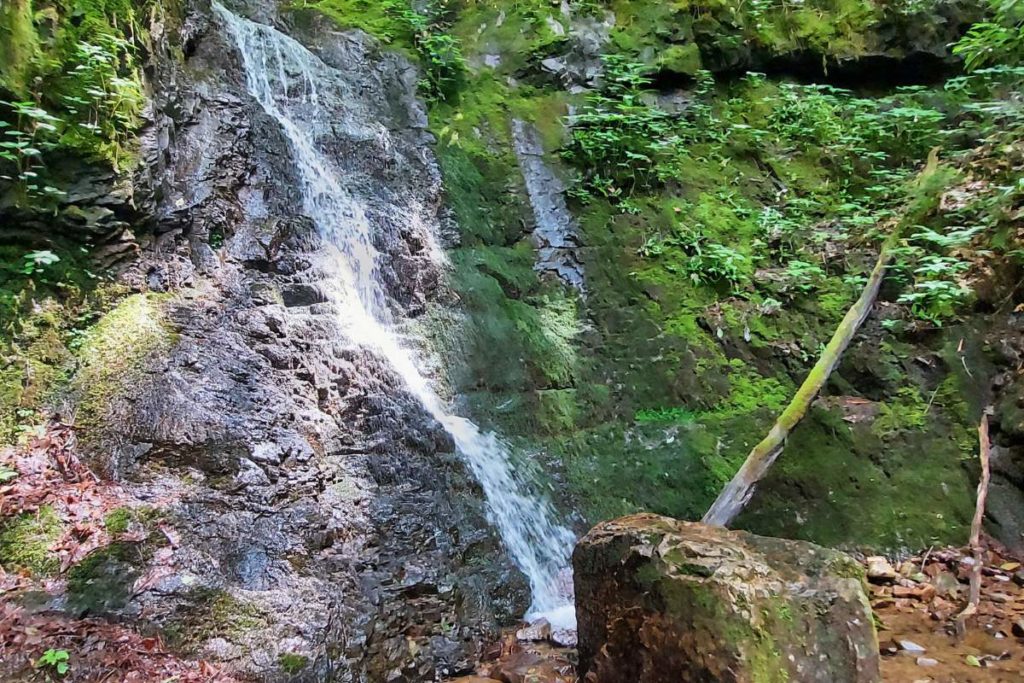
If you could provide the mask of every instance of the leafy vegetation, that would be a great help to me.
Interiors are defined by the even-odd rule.
[[[1013,70],[950,85],[939,107],[933,93],[923,88],[905,88],[882,98],[865,98],[831,86],[768,83],[762,75],[751,74],[740,84],[720,89],[703,79],[695,90],[696,101],[680,116],[658,109],[642,89],[651,82],[642,74],[642,65],[608,59],[609,83],[568,121],[573,131],[562,156],[582,171],[573,193],[585,203],[598,199],[616,204],[625,214],[645,205],[642,199],[666,183],[705,184],[701,172],[721,178],[728,187],[674,203],[675,225],[647,237],[636,253],[700,285],[727,284],[730,292],[759,303],[779,294],[797,296],[832,287],[828,282],[834,274],[854,283],[865,271],[830,273],[822,254],[835,244],[854,245],[878,239],[897,207],[911,201],[906,182],[930,149],[963,134],[965,123],[954,120],[947,107],[965,99],[963,92],[986,87],[981,81],[1019,78]],[[983,229],[949,225],[917,229],[898,251],[904,291],[899,298],[918,318],[936,325],[953,318],[971,298],[971,289],[958,279],[971,266],[966,256],[985,255],[971,246]],[[734,162],[750,156],[771,167],[778,190],[774,197],[754,197],[730,188],[743,188],[750,172]],[[784,291],[752,284],[751,275],[757,269],[777,269]],[[991,114],[975,106],[976,119],[965,127],[994,125]]]
[[[47,649],[36,662],[36,668],[42,670],[48,675],[52,674],[61,677],[67,674],[70,670],[70,653],[62,649]]]
[[[629,62],[618,56],[605,56],[603,87],[587,97],[586,107],[569,121],[571,139],[562,156],[582,170],[583,175],[577,185],[576,196],[585,200],[593,193],[610,200],[628,196],[637,190],[650,188],[658,179],[655,172],[659,159],[667,153],[670,145],[671,119],[669,114],[647,104],[643,99],[643,88],[652,82],[644,73],[645,65]]]
[[[0,188],[4,181],[14,185],[24,203],[44,203],[63,197],[60,174],[47,168],[47,159],[73,153],[123,169],[133,162],[134,137],[143,103],[140,71],[137,62],[137,50],[143,34],[134,4],[120,0],[92,0],[73,3],[60,0],[27,16],[11,10],[3,18],[8,30],[22,38],[10,48],[9,61],[0,68],[0,88],[14,97],[0,100],[0,128],[4,138],[0,145]]]
[[[960,21],[981,18],[974,6],[953,8],[927,0],[892,2],[706,3],[698,10],[686,3],[551,3],[529,0],[515,3],[456,3],[449,31],[458,37],[472,72],[455,103],[436,103],[430,111],[450,200],[459,220],[463,245],[453,253],[453,283],[468,314],[463,340],[440,340],[455,365],[470,365],[454,374],[478,416],[543,443],[566,473],[575,505],[593,519],[645,508],[688,517],[699,515],[770,424],[771,412],[784,404],[862,288],[881,245],[905,215],[898,255],[882,293],[882,327],[870,323],[867,336],[892,340],[876,365],[859,357],[837,375],[831,393],[869,396],[897,412],[899,427],[874,434],[818,409],[794,437],[794,464],[784,475],[815,494],[788,491],[790,498],[827,500],[842,482],[821,490],[807,472],[855,458],[859,496],[885,504],[897,489],[922,491],[918,483],[945,484],[954,513],[945,521],[896,506],[833,530],[808,522],[808,538],[867,537],[898,545],[904,538],[956,534],[966,498],[958,457],[939,434],[944,420],[963,432],[942,392],[919,421],[898,390],[909,386],[928,401],[933,389],[898,359],[924,350],[978,310],[984,265],[1014,259],[1018,185],[994,163],[1021,128],[1015,97],[1022,75],[1004,64],[923,86],[887,86],[888,74],[836,64],[880,49],[878,31],[891,40],[934,38]],[[570,207],[578,217],[586,267],[587,293],[571,371],[553,378],[536,371],[542,346],[521,342],[542,299],[526,236],[532,221],[511,149],[513,117],[536,127],[551,164],[567,167]],[[912,457],[911,442],[934,444],[919,464],[920,482],[893,478],[888,465],[871,460],[882,441],[896,461]],[[580,63],[578,33],[608,31],[598,78],[594,62]],[[912,181],[933,148],[941,148],[935,182],[919,189]],[[790,501],[782,494],[767,504],[777,515],[746,522],[772,533]],[[773,74],[742,73],[744,66],[770,63]],[[841,80],[866,79],[866,87],[837,88]],[[957,243],[934,242],[927,230]],[[794,67],[799,83],[779,72]]]
[[[980,22],[971,27],[967,34],[954,46],[953,52],[963,58],[969,71],[996,64],[1019,64],[1024,58],[1024,4],[1017,0],[990,0],[994,15],[991,21]]]

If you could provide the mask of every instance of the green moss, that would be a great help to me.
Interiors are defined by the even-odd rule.
[[[774,599],[764,597],[765,605],[758,604],[746,612],[733,608],[745,598],[735,595],[722,596],[713,584],[697,580],[688,581],[661,580],[652,587],[664,602],[665,611],[686,623],[693,632],[708,634],[712,641],[709,646],[745,662],[748,668],[752,683],[787,683],[790,679],[787,665],[779,644],[788,632],[792,617],[787,620],[783,618],[783,610]],[[681,569],[683,573],[692,573],[673,563],[669,572]],[[659,575],[666,570],[658,569],[654,574]]]
[[[165,630],[169,640],[177,646],[189,651],[195,650],[211,638],[222,638],[233,641],[244,647],[249,646],[245,637],[248,632],[265,627],[270,621],[269,615],[257,605],[221,589],[201,588],[190,592],[187,600],[188,606]]]
[[[4,520],[0,526],[0,566],[9,571],[25,570],[36,576],[44,577],[56,574],[60,567],[59,557],[50,549],[60,538],[63,532],[63,526],[52,507],[46,506],[33,513],[26,513]]]
[[[133,519],[133,515],[132,510],[125,508],[118,508],[108,513],[104,518],[104,526],[107,532],[112,535],[116,535],[121,534],[127,531]]]
[[[929,407],[925,400],[917,389],[910,387],[905,387],[900,389],[895,400],[881,404],[878,416],[872,424],[872,432],[876,435],[884,438],[889,437],[901,432],[918,430],[925,426]]]
[[[900,551],[940,544],[963,542],[969,526],[973,508],[971,484],[961,462],[963,453],[949,435],[948,417],[936,414],[934,406],[925,425],[887,437],[884,443],[868,425],[849,425],[836,415],[814,408],[788,439],[785,451],[756,493],[748,509],[737,519],[736,526],[758,533],[810,540],[832,546]]]
[[[152,548],[146,544],[116,542],[92,552],[77,564],[70,567],[67,573],[68,606],[79,614],[102,615],[124,608],[131,598],[133,587],[148,559],[152,554]]]
[[[72,326],[80,300],[69,280],[62,306],[49,290],[36,292],[41,297],[24,313],[12,312],[17,326],[0,335],[0,443],[12,442],[21,427],[32,426],[38,421],[38,417],[66,385],[73,367],[73,357],[68,347],[68,329]],[[0,271],[0,297],[4,289],[25,284],[19,281],[5,281]],[[4,252],[0,248],[0,260]]]
[[[537,417],[540,428],[544,434],[553,434],[568,433],[572,431],[578,418],[579,407],[575,389],[537,391],[536,395],[538,402]]]
[[[684,45],[671,45],[660,55],[657,66],[661,69],[678,73],[692,75],[701,69],[701,62],[699,48],[694,42]]]
[[[61,165],[47,163],[58,156],[65,167],[75,167],[80,161],[98,161],[120,171],[134,164],[134,137],[143,104],[141,73],[136,60],[137,51],[147,40],[142,18],[152,12],[167,12],[163,9],[121,0],[19,0],[0,7],[0,44],[4,49],[0,75],[0,85],[10,91],[16,100],[33,102],[48,113],[53,130],[36,128],[32,133],[36,147],[45,151],[34,169],[51,187],[75,180],[65,176]],[[47,206],[47,196],[24,182],[22,201],[29,206]],[[19,130],[30,124],[27,120],[0,107],[0,117]],[[70,155],[75,163],[67,164]]]
[[[175,336],[163,313],[161,302],[167,297],[151,294],[137,294],[129,297],[108,313],[84,335],[78,354],[80,367],[73,382],[80,395],[77,424],[85,429],[96,429],[102,426],[114,399],[130,394],[141,379],[144,362],[153,355],[168,351],[174,343]]]
[[[0,86],[12,92],[22,92],[26,89],[33,60],[38,53],[38,41],[33,20],[33,9],[31,0],[12,0],[0,6]]]
[[[569,200],[580,227],[588,297],[579,303],[536,277],[534,246],[524,238],[532,220],[512,146],[510,120],[520,118],[541,129],[548,162],[568,177],[593,171],[594,165],[573,168],[562,114],[588,107],[587,97],[562,94],[540,62],[565,50],[557,27],[568,24],[558,4],[531,0],[510,5],[471,3],[451,6],[451,23],[475,72],[456,103],[435,103],[429,113],[448,198],[459,225],[461,244],[453,252],[451,282],[466,316],[432,315],[433,336],[474,416],[496,425],[526,451],[551,453],[550,467],[564,469],[567,502],[590,522],[641,509],[692,519],[700,516],[790,398],[844,314],[874,258],[880,227],[909,204],[915,216],[930,220],[939,187],[917,188],[907,183],[942,128],[956,124],[943,92],[903,90],[879,97],[752,77],[715,84],[698,68],[740,68],[748,60],[795,54],[827,64],[870,51],[880,26],[903,32],[911,23],[895,24],[904,7],[867,0],[810,0],[806,6],[781,8],[770,4],[608,2],[569,8],[574,17],[611,9],[616,15],[607,52],[647,63],[646,70],[695,74],[696,87],[686,112],[658,119],[650,93],[635,92],[625,111],[665,122],[648,183],[589,197],[577,192]],[[965,482],[949,444],[931,451],[924,467],[929,485],[948,487],[953,519],[941,519],[916,504],[924,487],[897,471],[914,437],[943,445],[933,422],[947,414],[942,393],[922,419],[920,399],[933,399],[920,377],[909,378],[900,361],[915,349],[866,350],[829,388],[857,396],[862,376],[895,412],[865,437],[835,416],[817,415],[812,430],[789,445],[780,463],[793,468],[753,503],[767,509],[750,524],[766,532],[889,547],[958,534]],[[824,505],[840,507],[838,525],[805,521],[807,514]],[[886,512],[862,515],[862,493]],[[895,392],[912,384],[916,400]]]
[[[296,675],[302,672],[308,664],[308,659],[306,656],[290,653],[282,653],[279,657],[279,663],[283,671],[287,674],[292,675]]]
[[[295,6],[315,9],[330,17],[343,27],[360,29],[386,43],[411,48],[413,36],[407,23],[401,20],[400,11],[408,9],[411,5],[400,0],[321,0],[317,2],[309,2]]]

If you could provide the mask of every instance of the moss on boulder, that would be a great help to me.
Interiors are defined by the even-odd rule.
[[[725,680],[743,683],[875,683],[880,681],[877,639],[859,565],[841,553],[806,543],[767,538],[645,514],[602,523],[579,542],[573,556],[578,621],[581,676],[599,683],[650,683],[668,680]]]
[[[80,366],[72,384],[78,399],[77,426],[81,428],[87,442],[95,437],[109,423],[118,424],[116,416],[139,389],[139,384],[144,381],[147,361],[169,351],[175,340],[175,335],[163,311],[164,295],[150,294],[134,294],[125,299],[85,333],[78,355]]]

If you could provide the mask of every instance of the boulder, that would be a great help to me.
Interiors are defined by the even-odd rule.
[[[578,543],[573,556],[579,635],[580,681],[588,683],[657,683],[679,681],[746,683],[873,683],[880,681],[878,645],[861,566],[843,553],[804,542],[775,539],[647,514],[639,514],[600,524]]]

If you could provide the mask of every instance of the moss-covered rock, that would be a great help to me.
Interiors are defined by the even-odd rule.
[[[580,673],[599,683],[640,683],[669,680],[727,680],[739,683],[874,683],[880,681],[878,647],[861,569],[851,557],[810,544],[761,537],[649,515],[638,515],[600,524],[578,543],[573,558],[579,631]]]
[[[755,66],[826,80],[836,73],[876,84],[887,80],[846,66],[888,63],[896,78],[911,77],[926,52],[933,66],[949,59],[947,44],[980,10],[977,2],[882,3],[871,0],[840,0],[789,7],[712,3],[697,10],[689,3],[597,2],[564,7],[539,1],[496,6],[467,3],[451,6],[451,26],[474,72],[457,102],[434,105],[431,116],[449,200],[461,229],[450,281],[467,315],[445,318],[437,338],[453,381],[477,419],[500,428],[557,474],[565,505],[579,511],[588,522],[640,510],[698,519],[784,405],[856,295],[888,216],[904,207],[940,232],[952,221],[935,210],[955,171],[945,167],[943,188],[914,189],[908,182],[929,151],[956,123],[959,99],[952,88],[910,89],[863,94],[754,74],[716,81],[701,69],[733,73]],[[962,461],[974,451],[968,442],[973,417],[949,406],[942,386],[956,370],[950,361],[923,372],[906,358],[937,353],[936,339],[905,340],[876,326],[853,349],[825,393],[863,398],[878,407],[868,421],[856,425],[819,409],[795,432],[772,480],[766,483],[741,523],[757,530],[840,545],[889,549],[960,540],[973,487]],[[570,178],[570,204],[579,222],[587,292],[570,327],[558,294],[538,279],[527,234],[532,220],[508,133],[514,117],[542,130],[547,163]],[[579,163],[578,145],[633,145],[611,122],[618,116],[654,123],[643,147],[630,147],[607,163]],[[611,57],[602,81],[580,65],[599,52]],[[894,275],[883,298],[896,300],[915,264]],[[589,141],[568,112],[598,114]],[[601,95],[561,92],[553,72]],[[920,506],[931,486],[943,492],[944,511]],[[651,90],[622,85],[657,72]],[[915,448],[928,454],[914,467],[907,460]],[[614,175],[611,187],[593,174]],[[547,333],[555,303],[555,334]],[[841,524],[816,523],[834,516]]]
[[[174,343],[175,335],[163,311],[164,295],[150,294],[135,294],[126,298],[83,335],[78,353],[79,367],[72,384],[78,399],[76,425],[82,429],[85,442],[95,441],[107,424],[120,424],[116,418],[139,389],[144,378],[145,362],[168,351]]]
[[[60,568],[60,561],[57,555],[51,548],[60,538],[63,532],[63,525],[52,507],[46,506],[33,513],[25,513],[0,521],[0,565],[7,571],[29,571],[33,576],[44,577],[55,574]]]
[[[245,637],[247,632],[261,628],[272,622],[271,616],[258,606],[225,590],[209,588],[197,588],[189,593],[185,604],[178,615],[164,630],[169,639],[178,647],[188,651],[196,651],[211,638],[222,638],[246,648]],[[290,663],[297,664],[297,660],[288,659]]]
[[[145,543],[116,542],[94,551],[69,569],[67,573],[67,598],[69,608],[81,615],[105,615],[113,613],[126,607],[132,595],[133,587],[148,559],[152,554],[152,549]]]
[[[941,62],[948,57],[947,47],[985,10],[981,2],[879,2],[875,0],[811,0],[794,7],[758,2],[741,5],[724,1],[701,4],[700,9],[692,2],[660,3],[610,2],[617,19],[613,40],[620,49],[680,74],[694,74],[700,68],[715,70],[766,69],[778,64],[802,62],[813,70],[870,55],[883,55],[894,60],[922,52]]]

